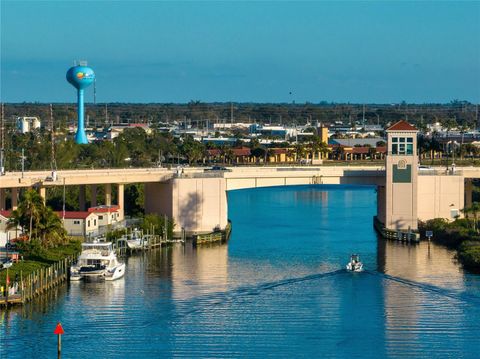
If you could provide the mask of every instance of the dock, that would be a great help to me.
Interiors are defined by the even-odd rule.
[[[197,244],[202,244],[220,242],[226,242],[230,238],[231,230],[231,222],[229,221],[225,229],[226,230],[220,230],[208,233],[195,235],[194,238],[194,243]]]
[[[13,283],[10,280],[10,285],[0,295],[0,307],[7,307],[13,305],[21,305],[26,303],[55,287],[67,281],[68,278],[69,268],[74,258],[70,257],[55,263],[49,267],[40,269],[26,276],[20,275],[20,280]]]

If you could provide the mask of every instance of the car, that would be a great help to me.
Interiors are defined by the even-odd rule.
[[[226,171],[231,172],[231,170],[225,167],[216,165],[208,169],[205,170],[207,171]]]
[[[1,259],[0,260],[0,267],[1,269],[5,269],[10,267],[14,264],[13,263],[9,258],[3,258]]]
[[[16,250],[17,248],[17,247],[16,243],[8,242],[5,246],[6,250],[11,251]]]

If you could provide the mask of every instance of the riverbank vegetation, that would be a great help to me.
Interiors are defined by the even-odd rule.
[[[154,214],[148,214],[143,217],[141,224],[141,227],[144,233],[148,233],[168,238],[173,238],[173,233],[175,226],[174,220],[167,217]]]
[[[32,189],[28,189],[23,195],[17,209],[13,211],[8,223],[8,227],[12,229],[19,228],[19,232],[26,234],[17,238],[15,242],[9,244],[9,250],[18,253],[18,262],[14,263],[9,269],[9,276],[12,281],[20,276],[27,275],[41,268],[49,266],[68,257],[76,256],[81,250],[81,242],[67,236],[61,220],[55,212],[50,208],[46,206],[38,192]],[[0,272],[0,285],[5,285],[6,269]]]
[[[420,222],[419,227],[419,231],[423,237],[426,231],[433,231],[432,241],[449,247],[457,250],[457,258],[462,265],[469,270],[476,272],[480,272],[480,230],[478,224],[480,211],[480,207],[478,203],[474,203],[472,206],[464,210],[468,217],[466,218],[458,218],[452,222],[440,218],[434,219],[424,222]]]
[[[19,253],[19,261],[13,264],[8,270],[9,279],[11,283],[18,281],[21,277],[25,277],[39,269],[49,267],[54,263],[62,260],[68,257],[75,257],[81,252],[81,242],[80,240],[68,238],[63,244],[48,248],[45,248],[40,241],[36,239],[18,244],[16,249]],[[7,271],[4,270],[0,272],[0,286],[5,286]]]

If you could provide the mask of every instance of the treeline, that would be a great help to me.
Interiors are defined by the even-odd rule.
[[[5,138],[4,162],[6,171],[32,170],[63,169],[149,167],[162,165],[185,164],[205,164],[208,149],[215,148],[220,148],[226,152],[230,151],[228,146],[220,146],[210,143],[206,144],[194,140],[192,136],[188,135],[176,137],[169,132],[164,132],[154,129],[149,133],[138,127],[127,128],[117,137],[110,141],[98,141],[83,145],[76,144],[72,136],[65,134],[57,134],[54,140],[52,149],[52,137],[46,130],[34,131],[24,134],[14,132]],[[318,135],[314,135],[304,142],[296,145],[294,151],[299,159],[307,153],[319,151],[327,152],[326,144],[322,143]],[[253,156],[261,158],[268,153],[269,148],[255,139],[247,143],[242,143],[240,136],[234,146],[250,146]],[[275,147],[286,147],[290,145],[286,143],[275,144]]]
[[[438,121],[445,118],[455,118],[458,123],[477,121],[477,106],[464,101],[453,101],[448,104],[408,104],[404,102],[396,104],[362,104],[349,104],[321,102],[316,104],[310,103],[295,104],[247,103],[206,103],[198,101],[191,101],[185,104],[130,104],[126,103],[92,104],[86,104],[86,116],[90,126],[131,122],[140,123],[170,123],[174,121],[199,122],[208,119],[212,121],[231,121],[242,122],[255,121],[260,123],[305,124],[307,121],[329,123],[336,121],[342,121],[348,123],[362,120],[364,111],[367,124],[384,124],[407,118],[411,123],[423,122],[428,123]],[[17,116],[36,116],[41,118],[43,122],[47,123],[50,116],[50,104],[20,103],[18,104],[6,104],[4,109],[7,122],[12,123]],[[53,104],[53,119],[57,128],[66,127],[76,119],[76,104]]]

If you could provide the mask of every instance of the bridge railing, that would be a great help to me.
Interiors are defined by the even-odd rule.
[[[463,176],[463,171],[461,170],[453,169],[449,167],[448,169],[446,168],[441,169],[437,168],[433,169],[419,169],[418,171],[418,175],[423,176],[447,176],[445,175],[452,176]]]

